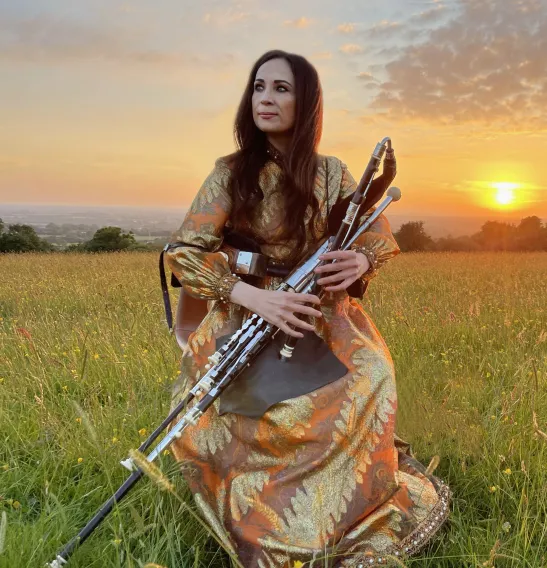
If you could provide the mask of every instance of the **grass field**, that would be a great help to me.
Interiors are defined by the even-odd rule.
[[[397,434],[411,443],[416,456],[426,465],[435,454],[442,458],[436,473],[448,483],[455,494],[450,525],[420,558],[408,562],[407,566],[434,568],[490,567],[547,568],[547,436],[547,276],[547,253],[430,253],[399,255],[372,283],[364,303],[390,348],[397,372],[399,403]],[[165,326],[155,252],[99,255],[63,254],[1,255],[0,264],[0,567],[42,567],[85,523],[103,501],[120,485],[127,473],[119,464],[168,413],[171,385],[178,372],[180,350]],[[164,566],[171,568],[230,566],[229,560],[194,516],[191,499],[172,459],[166,454],[159,465],[175,485],[176,495],[165,491],[149,479],[144,479],[115,513],[111,515],[71,559],[70,567]]]

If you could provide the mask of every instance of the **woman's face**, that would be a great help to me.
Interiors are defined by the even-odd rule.
[[[267,61],[258,69],[255,79],[252,100],[253,116],[256,126],[262,131],[268,134],[276,134],[289,133],[295,123],[295,83],[292,71],[288,63],[285,59],[278,58]]]

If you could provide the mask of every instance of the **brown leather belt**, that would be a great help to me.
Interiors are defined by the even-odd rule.
[[[231,263],[232,272],[236,274],[254,276],[262,278],[266,276],[279,276],[284,277],[291,273],[292,266],[280,262],[260,253],[233,249],[233,260]]]

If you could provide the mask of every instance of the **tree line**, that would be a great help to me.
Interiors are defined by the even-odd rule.
[[[32,226],[23,224],[13,224],[6,230],[4,223],[0,218],[0,252],[51,252],[55,251],[70,252],[109,252],[127,250],[157,250],[157,246],[152,247],[148,245],[137,242],[132,231],[124,232],[121,228],[111,226],[99,228],[90,240],[81,243],[68,245],[62,249],[51,244],[46,239],[40,238]]]
[[[470,236],[432,238],[425,230],[423,221],[406,222],[393,234],[402,252],[424,251],[547,251],[547,224],[543,225],[541,219],[535,215],[522,219],[518,225],[495,221],[488,221],[483,224],[480,231]],[[61,250],[65,252],[92,252],[132,250],[159,250],[164,246],[138,243],[132,231],[124,232],[121,228],[111,226],[99,228],[90,240],[81,243],[68,245],[63,249],[56,247],[44,239],[39,237],[32,226],[23,224],[12,224],[7,229],[0,218],[0,252],[17,252],[38,251],[49,252]]]
[[[522,219],[517,225],[495,221],[486,221],[478,232],[470,236],[432,238],[425,230],[423,221],[417,221],[405,223],[393,234],[402,252],[418,251],[547,251],[547,224],[543,225],[540,218],[536,216],[530,216]]]

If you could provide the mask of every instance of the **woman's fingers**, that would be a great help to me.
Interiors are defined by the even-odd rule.
[[[322,317],[322,312],[319,311],[311,307],[300,304],[295,304],[291,309],[295,312],[304,314],[309,315],[315,317]]]
[[[356,280],[358,276],[358,271],[352,267],[351,269],[347,269],[336,274],[330,276],[324,277],[318,280],[317,283],[322,286],[343,280],[350,279]]]
[[[343,260],[348,259],[355,258],[356,254],[354,250],[348,250],[344,251],[339,250],[333,251],[321,254],[318,258],[321,260]]]
[[[356,278],[349,278],[347,279],[346,279],[341,283],[337,285],[333,286],[329,286],[324,289],[329,292],[334,291],[338,291],[347,289],[353,282],[355,282]]]
[[[301,320],[292,314],[288,314],[286,317],[286,321],[287,323],[300,328],[305,329],[309,331],[314,331],[315,327],[311,324]]]
[[[318,296],[310,294],[297,293],[290,296],[289,300],[293,302],[308,303],[318,304],[322,303]]]
[[[349,268],[353,266],[357,266],[356,259],[349,259],[347,260],[339,261],[339,262],[322,265],[316,268],[314,271],[317,274],[329,272],[334,272]]]
[[[303,333],[297,331],[285,323],[281,321],[282,322],[274,323],[278,327],[288,335],[298,338],[302,338],[304,337]]]

